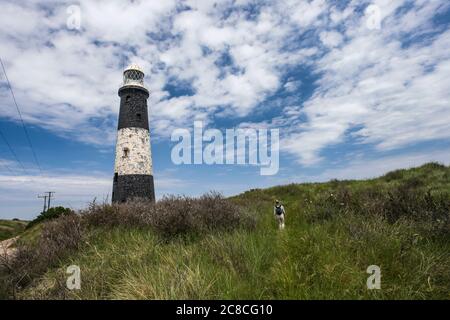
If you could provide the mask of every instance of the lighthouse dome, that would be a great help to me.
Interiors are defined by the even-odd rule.
[[[134,70],[138,71],[142,73],[144,73],[141,67],[138,65],[134,63],[130,64],[124,71],[125,72],[129,70]]]

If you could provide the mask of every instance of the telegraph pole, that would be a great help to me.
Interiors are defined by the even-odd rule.
[[[47,195],[42,195],[44,196],[38,195],[38,198],[43,198],[44,200],[44,207],[43,212],[46,212],[47,196],[48,197]]]
[[[48,199],[48,204],[47,209],[50,209],[51,205],[51,198],[54,196],[52,195],[56,192],[51,191],[49,192],[45,192],[49,195],[47,195]]]

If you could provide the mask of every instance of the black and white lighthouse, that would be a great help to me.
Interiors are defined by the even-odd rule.
[[[144,85],[144,74],[140,67],[133,64],[124,70],[123,77],[123,83],[118,92],[120,99],[120,107],[116,148],[112,201],[115,202],[125,202],[134,198],[142,198],[153,201],[155,200],[149,127],[147,104],[149,92]]]

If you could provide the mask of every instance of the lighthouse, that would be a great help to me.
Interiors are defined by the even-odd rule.
[[[155,200],[149,126],[147,100],[149,96],[149,92],[144,85],[144,73],[139,66],[132,64],[123,71],[123,83],[118,92],[120,99],[120,107],[118,123],[118,129],[116,146],[112,201],[116,203],[122,203],[135,198],[141,198],[153,201]]]

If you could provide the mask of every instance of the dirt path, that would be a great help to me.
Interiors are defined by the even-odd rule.
[[[7,257],[8,257],[14,253],[16,249],[11,246],[16,242],[19,237],[14,237],[0,242],[0,256]]]

